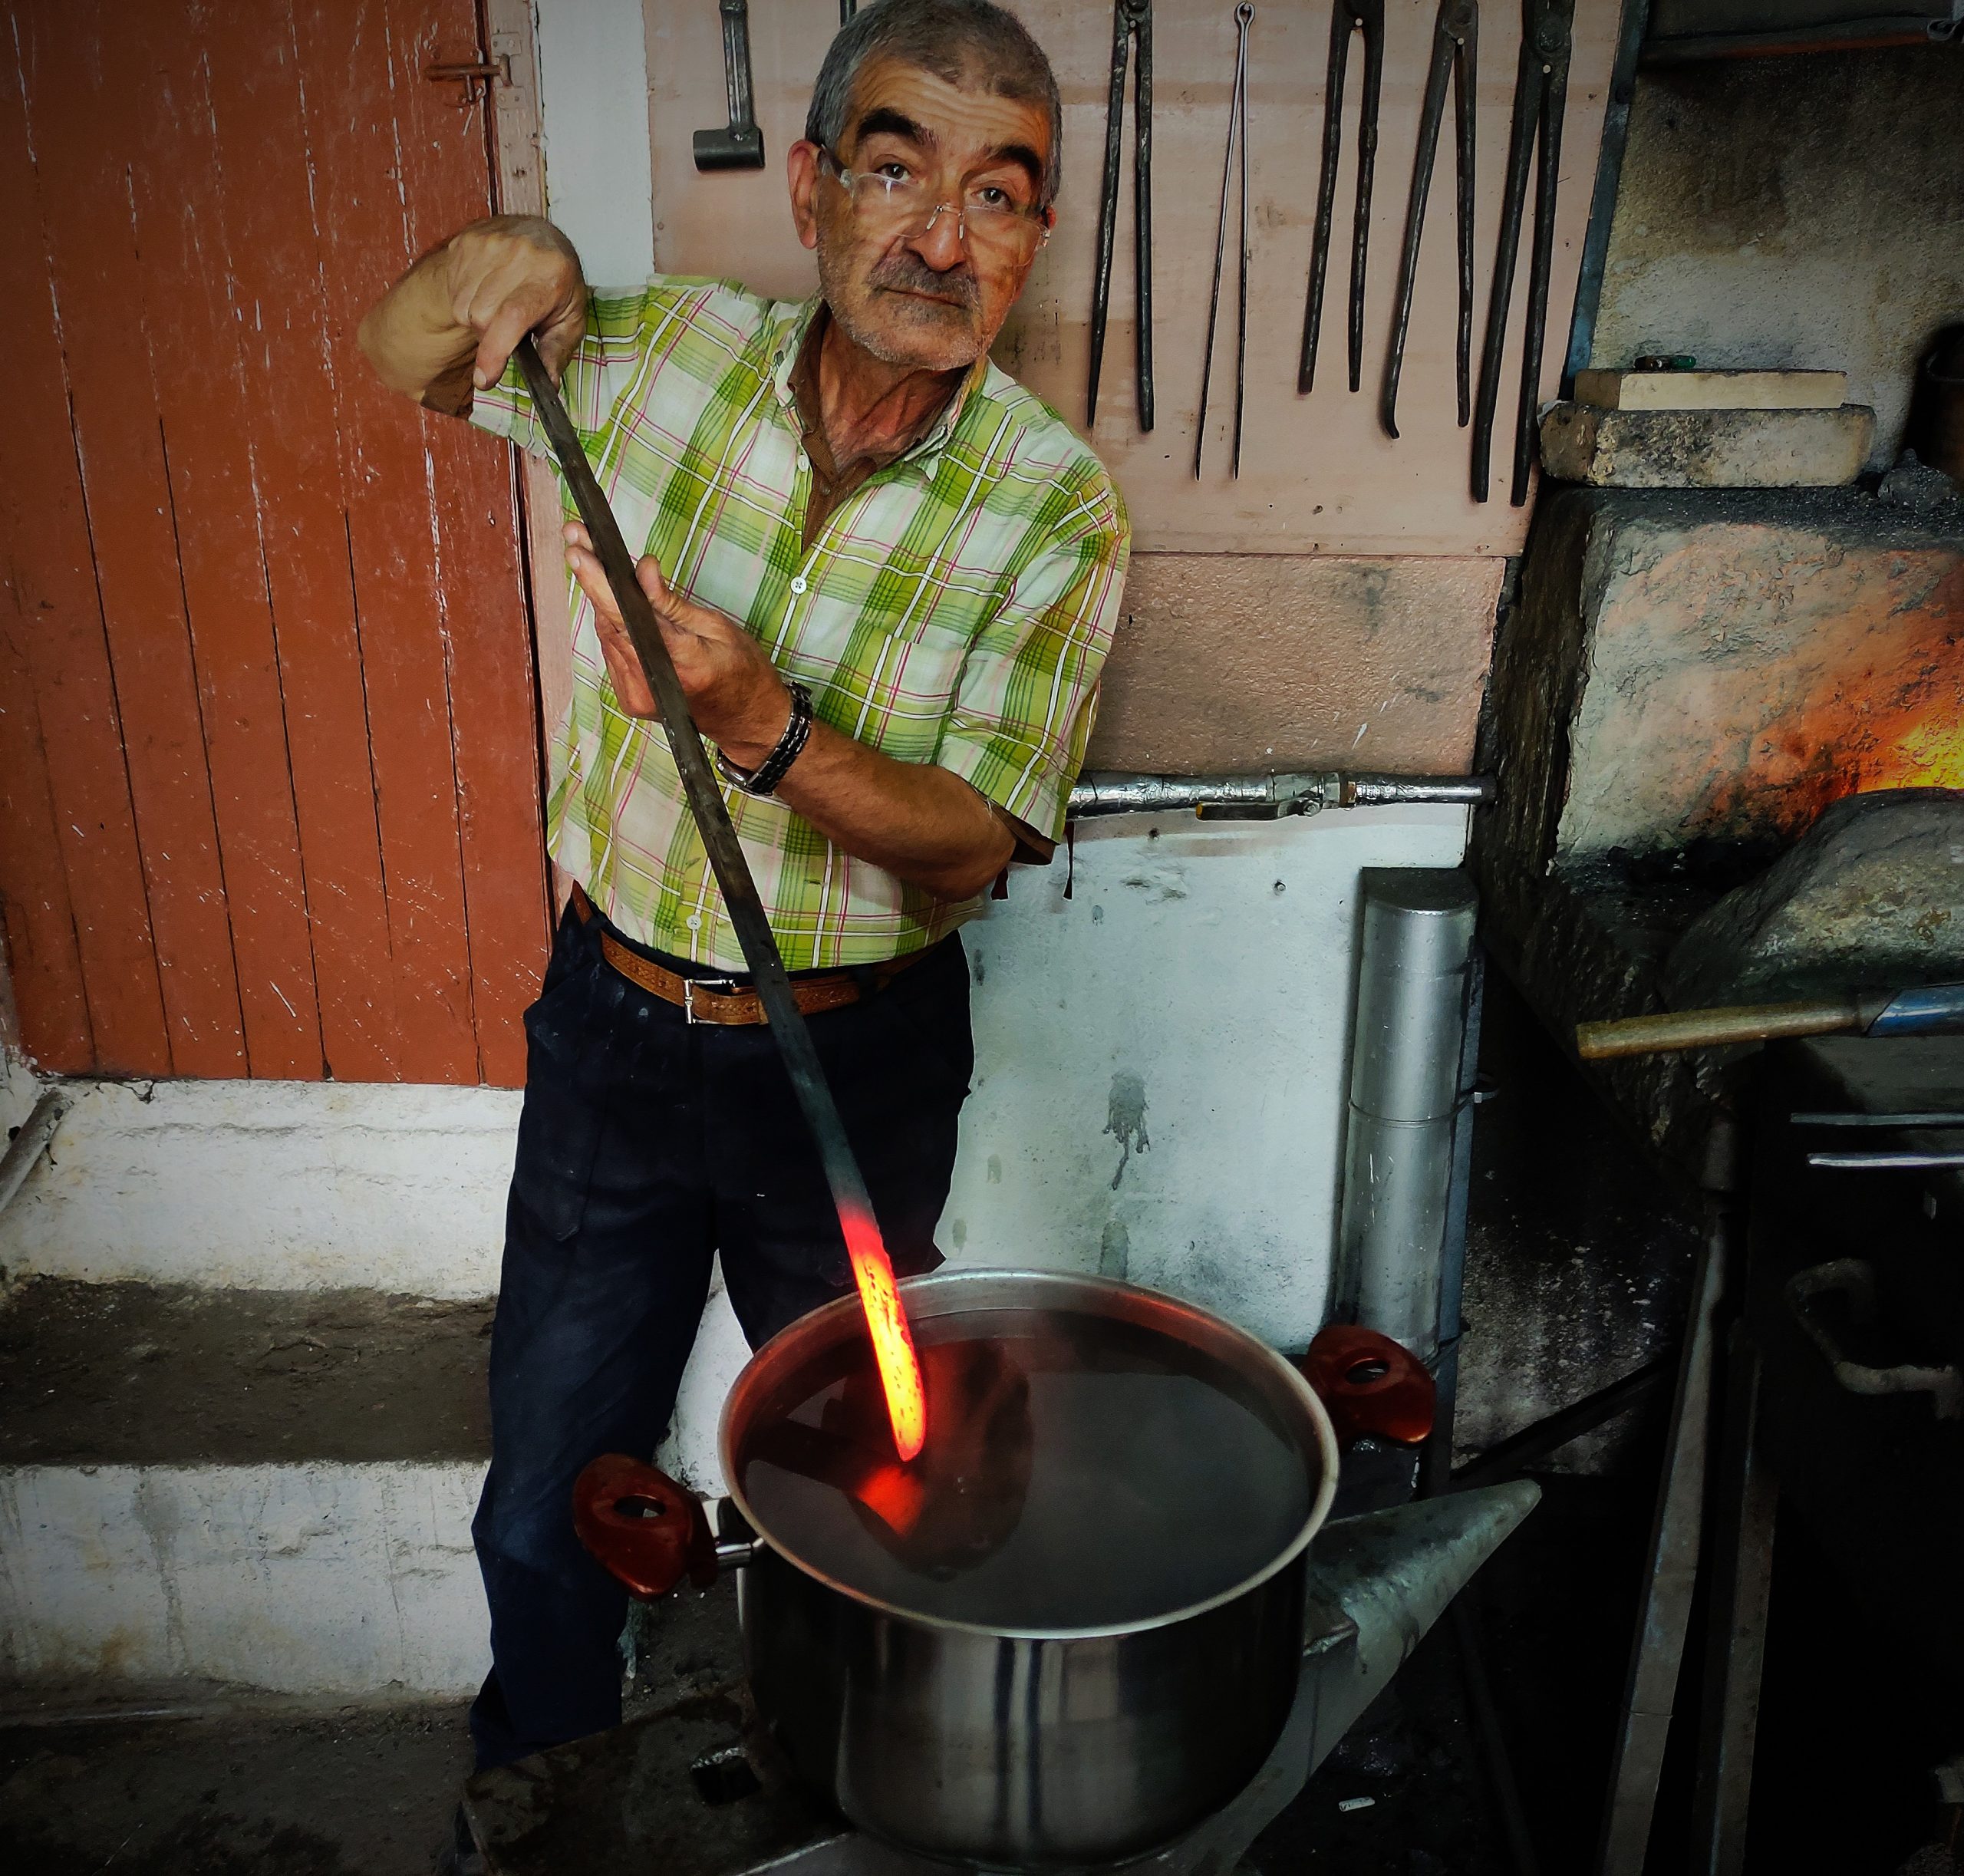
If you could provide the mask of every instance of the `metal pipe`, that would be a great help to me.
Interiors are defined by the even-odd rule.
[[[1808,1165],[1829,1169],[1911,1170],[1946,1169],[1964,1167],[1964,1152],[1877,1151],[1817,1152],[1807,1154]]]
[[[1438,1355],[1457,1113],[1469,1000],[1477,895],[1470,879],[1458,869],[1365,869],[1359,879],[1363,911],[1335,1285],[1334,1320],[1360,1324],[1391,1337],[1429,1364]]]
[[[0,1159],[0,1211],[12,1201],[48,1146],[67,1108],[66,1097],[58,1090],[52,1087],[44,1090]]]
[[[1463,1290],[1471,1179],[1471,1146],[1475,1109],[1480,1101],[1478,1059],[1484,1004],[1485,952],[1476,943],[1469,951],[1465,1011],[1455,1112],[1451,1172],[1442,1257],[1438,1333],[1438,1353],[1434,1370],[1437,1390],[1435,1426],[1421,1459],[1422,1494],[1431,1496],[1448,1488],[1455,1437]]]
[[[1372,772],[1330,771],[1236,776],[1148,775],[1109,772],[1084,774],[1071,791],[1068,813],[1074,820],[1127,814],[1166,814],[1191,811],[1204,819],[1268,820],[1336,809],[1402,804],[1489,805],[1495,798],[1495,782],[1491,776],[1402,776]]]
[[[1793,1113],[1789,1117],[1792,1125],[1820,1127],[1964,1131],[1964,1112],[1952,1110],[1875,1113],[1834,1111]]]

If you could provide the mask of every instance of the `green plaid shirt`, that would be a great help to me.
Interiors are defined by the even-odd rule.
[[[563,374],[567,406],[629,543],[657,556],[673,587],[746,625],[784,674],[809,685],[820,720],[898,760],[942,766],[1040,835],[1057,839],[1095,714],[1098,679],[1116,621],[1130,535],[1122,502],[1100,463],[1053,410],[984,358],[928,434],[841,504],[805,553],[800,527],[812,476],[789,381],[817,302],[773,302],[729,282],[659,278],[641,292],[591,298],[588,334]],[[587,602],[575,588],[572,699],[555,737],[547,821],[553,856],[624,932],[661,951],[736,971],[745,964],[661,732],[618,711]],[[943,900],[840,849],[780,802],[725,793],[786,964],[792,970],[872,963],[926,946],[979,913],[983,899]],[[473,421],[542,455],[550,450],[515,367],[473,401]]]

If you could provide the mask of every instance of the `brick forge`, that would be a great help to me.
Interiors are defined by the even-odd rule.
[[[1856,490],[1705,492],[1565,490],[1543,504],[1524,561],[1518,603],[1500,631],[1477,763],[1499,777],[1499,803],[1476,821],[1475,846],[1490,948],[1567,1048],[1577,1020],[1663,1009],[1659,965],[1684,926],[1727,889],[1770,865],[1834,800],[1857,791],[1910,786],[1964,786],[1964,530],[1957,516],[1918,516]],[[1591,1064],[1587,1070],[1668,1165],[1695,1178],[1727,1057],[1709,1053]]]

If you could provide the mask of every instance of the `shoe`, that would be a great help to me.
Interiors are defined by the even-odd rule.
[[[473,1833],[463,1807],[460,1803],[453,1816],[450,1841],[440,1850],[433,1866],[433,1876],[486,1876],[487,1864]]]

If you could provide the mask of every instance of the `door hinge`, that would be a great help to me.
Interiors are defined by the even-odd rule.
[[[433,64],[425,68],[423,76],[429,81],[461,81],[464,87],[462,108],[475,104],[493,83],[511,83],[510,56],[504,54],[490,60]]]

